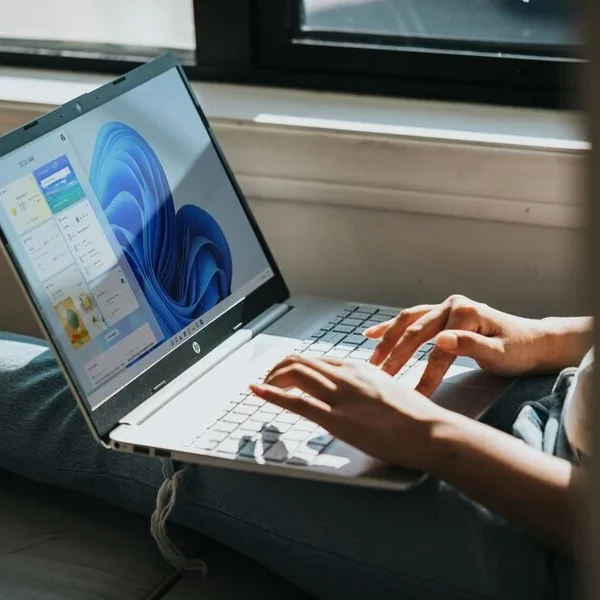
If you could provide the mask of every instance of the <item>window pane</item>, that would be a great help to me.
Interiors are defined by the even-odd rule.
[[[47,42],[68,47],[84,48],[91,45],[104,45],[108,51],[118,52],[119,48],[143,47],[189,51],[195,49],[195,38],[192,0],[2,0],[2,17],[0,21],[0,40],[9,40],[22,44]]]
[[[403,38],[403,44],[435,46],[458,50],[485,50],[486,43],[493,52],[493,46],[512,45],[522,51],[524,47],[533,53],[560,52],[577,44],[575,5],[579,5],[580,0],[304,0],[304,31],[331,32],[345,34],[349,42],[354,34],[377,36],[383,44],[393,43],[389,37]]]

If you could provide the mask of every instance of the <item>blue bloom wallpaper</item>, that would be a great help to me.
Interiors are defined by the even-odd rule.
[[[139,133],[125,124],[113,121],[103,125],[97,134],[90,169],[90,181],[116,237],[165,335],[169,338],[230,295],[233,269],[230,247],[217,221],[206,211],[195,205],[185,205],[176,210],[171,189],[164,170],[155,152]]]

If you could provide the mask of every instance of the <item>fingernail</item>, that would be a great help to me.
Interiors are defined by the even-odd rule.
[[[441,349],[448,350],[453,350],[457,349],[459,344],[459,340],[458,336],[454,333],[448,332],[443,332],[438,335],[435,341],[436,346],[440,347]]]
[[[257,384],[251,384],[250,383],[249,388],[253,393],[256,393],[264,391],[264,386]]]

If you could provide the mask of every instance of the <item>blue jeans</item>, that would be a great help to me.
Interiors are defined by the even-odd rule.
[[[541,544],[444,483],[431,479],[416,489],[402,493],[353,488],[210,468],[188,467],[171,521],[202,533],[256,560],[317,598],[397,598],[402,600],[431,598],[462,599],[537,599],[566,598],[569,590],[559,575],[565,562]],[[42,341],[4,334],[0,339],[0,466],[22,476],[63,488],[80,491],[132,511],[150,515],[163,478],[160,460],[120,454],[102,449],[92,439],[50,351]]]

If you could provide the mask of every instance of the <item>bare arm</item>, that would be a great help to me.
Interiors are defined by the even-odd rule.
[[[451,484],[491,510],[536,535],[549,544],[566,552],[574,552],[579,546],[583,511],[579,510],[583,495],[584,478],[582,471],[564,460],[544,454],[497,430],[442,408],[414,390],[405,388],[387,374],[371,365],[292,357],[277,365],[262,384],[251,386],[254,392],[266,400],[306,417],[321,425],[335,436],[388,463],[425,471]],[[299,388],[311,396],[300,396],[287,392],[287,388]]]
[[[558,371],[566,367],[578,365],[587,351],[592,346],[593,328],[593,319],[589,317],[551,317],[539,321],[544,333],[544,351],[545,355],[543,365],[544,370],[552,372]]]
[[[581,538],[584,512],[583,507],[585,476],[583,470],[566,461],[538,451],[515,438],[480,423],[453,413],[448,413],[429,430],[428,471],[459,489],[481,504],[538,537],[558,550],[572,554],[582,547]]]

